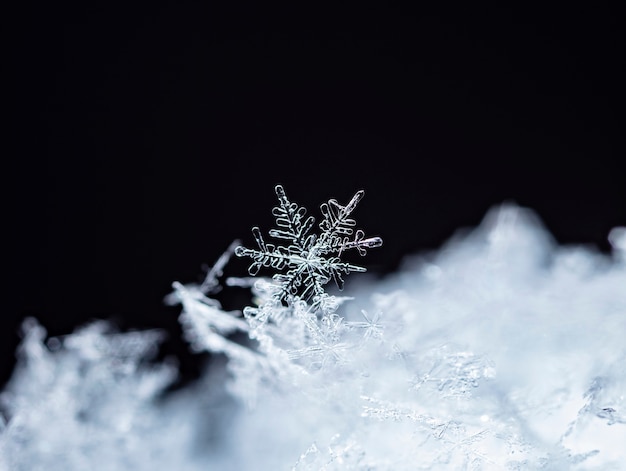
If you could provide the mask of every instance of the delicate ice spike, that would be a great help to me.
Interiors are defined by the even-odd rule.
[[[267,247],[266,246],[259,228],[257,227],[253,227],[252,230],[253,235],[259,247],[262,251],[267,251]]]
[[[289,204],[289,202],[286,196],[286,194],[282,185],[279,184],[275,186],[275,192],[280,202],[284,204]]]
[[[240,241],[235,239],[218,259],[214,265],[208,272],[200,285],[192,283],[184,285],[176,281],[172,283],[172,288],[175,290],[164,297],[164,303],[167,305],[176,305],[182,300],[181,295],[185,293],[206,304],[219,306],[219,302],[206,296],[220,291],[220,287],[218,278],[223,275],[223,270],[232,255],[236,252],[239,247]]]
[[[352,212],[356,207],[360,200],[363,198],[364,194],[364,190],[358,190],[347,205],[345,206],[343,210],[343,214],[346,216],[352,213]]]
[[[241,241],[236,238],[219,258],[207,274],[203,282],[200,287],[200,289],[204,294],[208,294],[219,285],[218,278],[223,275],[223,270],[232,255],[234,254],[236,247],[240,245]]]
[[[340,250],[340,254],[344,251],[349,249],[356,248],[361,256],[366,255],[366,248],[374,248],[382,246],[383,242],[381,237],[376,237],[365,239],[359,238],[359,234],[362,238],[363,234],[362,231],[357,231],[357,236],[354,241],[347,242],[343,244]]]

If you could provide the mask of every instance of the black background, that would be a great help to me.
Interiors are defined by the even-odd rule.
[[[277,9],[207,6],[213,2],[114,6],[85,2],[85,6],[41,6],[7,16],[11,34],[4,60],[14,84],[3,91],[13,104],[5,149],[5,248],[7,260],[0,342],[0,384],[9,377],[23,317],[34,316],[54,335],[67,333],[92,318],[114,319],[121,329],[159,327],[171,332],[162,354],[179,356],[184,375],[193,376],[196,366],[179,334],[177,309],[162,304],[172,282],[200,281],[203,264],[212,264],[235,237],[252,246],[251,226],[258,225],[266,232],[273,225],[274,185],[282,182],[289,196],[318,217],[320,203],[332,196],[345,204],[358,188],[367,192],[354,217],[368,235],[381,235],[386,243],[361,262],[380,276],[397,268],[404,255],[440,246],[458,228],[477,225],[490,207],[508,200],[533,209],[560,243],[585,243],[607,252],[609,229],[626,223],[623,126],[624,38],[623,16],[617,8],[594,2],[587,7],[532,8],[416,7],[412,10],[360,6],[350,10],[305,8]],[[247,300],[243,295],[222,293],[230,309]],[[234,259],[227,274],[245,275],[246,262]]]

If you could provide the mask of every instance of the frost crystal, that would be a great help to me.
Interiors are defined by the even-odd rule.
[[[281,185],[276,185],[275,191],[280,203],[272,210],[278,228],[268,231],[271,237],[290,241],[288,246],[276,246],[265,242],[258,227],[254,227],[252,231],[259,249],[251,249],[240,246],[234,251],[238,257],[251,257],[253,261],[248,270],[250,275],[256,276],[262,267],[270,267],[285,273],[277,273],[272,277],[280,286],[273,295],[282,302],[288,302],[296,297],[305,301],[312,301],[315,309],[319,308],[325,293],[323,286],[332,279],[341,291],[344,282],[341,274],[348,274],[355,271],[364,273],[365,268],[342,261],[340,257],[343,252],[350,249],[357,249],[360,255],[366,255],[366,249],[382,246],[381,237],[365,238],[362,230],[354,231],[355,221],[349,217],[363,196],[365,191],[358,191],[346,206],[341,206],[334,198],[320,206],[324,218],[319,225],[321,232],[319,236],[309,234],[315,219],[311,216],[305,218],[306,209],[290,201]]]

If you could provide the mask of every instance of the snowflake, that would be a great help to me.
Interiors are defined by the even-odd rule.
[[[305,217],[306,209],[290,201],[281,185],[276,185],[275,191],[279,201],[279,206],[274,207],[272,212],[276,219],[277,228],[269,231],[269,236],[289,241],[289,245],[285,246],[266,243],[258,227],[251,229],[259,249],[250,249],[239,245],[235,252],[238,257],[250,257],[253,261],[248,270],[251,276],[256,276],[262,267],[270,267],[278,271],[273,277],[278,287],[275,296],[276,300],[288,303],[295,298],[313,302],[313,306],[317,309],[324,296],[324,285],[333,279],[341,291],[344,283],[342,275],[354,272],[365,272],[365,268],[342,261],[340,257],[345,250],[356,249],[360,255],[366,255],[366,249],[382,246],[381,237],[365,238],[362,230],[354,230],[355,220],[348,218],[364,195],[364,190],[358,191],[346,206],[342,206],[333,198],[320,206],[323,218],[319,225],[321,232],[319,236],[309,233],[315,222],[313,216]]]

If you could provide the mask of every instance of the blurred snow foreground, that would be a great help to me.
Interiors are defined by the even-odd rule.
[[[219,260],[202,285],[176,283],[166,301],[182,303],[181,322],[192,349],[214,353],[204,376],[190,387],[163,393],[177,375],[176,364],[149,362],[162,336],[159,331],[116,332],[104,321],[88,325],[65,337],[46,339],[46,331],[33,319],[26,320],[15,373],[2,395],[0,423],[0,470],[418,470],[534,470],[625,470],[626,458],[626,228],[611,231],[612,254],[605,255],[583,246],[557,246],[531,211],[511,204],[492,208],[478,228],[458,233],[436,252],[410,256],[401,270],[381,280],[356,276],[342,297],[328,295],[316,300],[318,309],[299,297],[278,300],[272,279],[225,279],[225,284],[251,286],[256,304],[241,311],[226,312],[211,297],[234,246]]]

